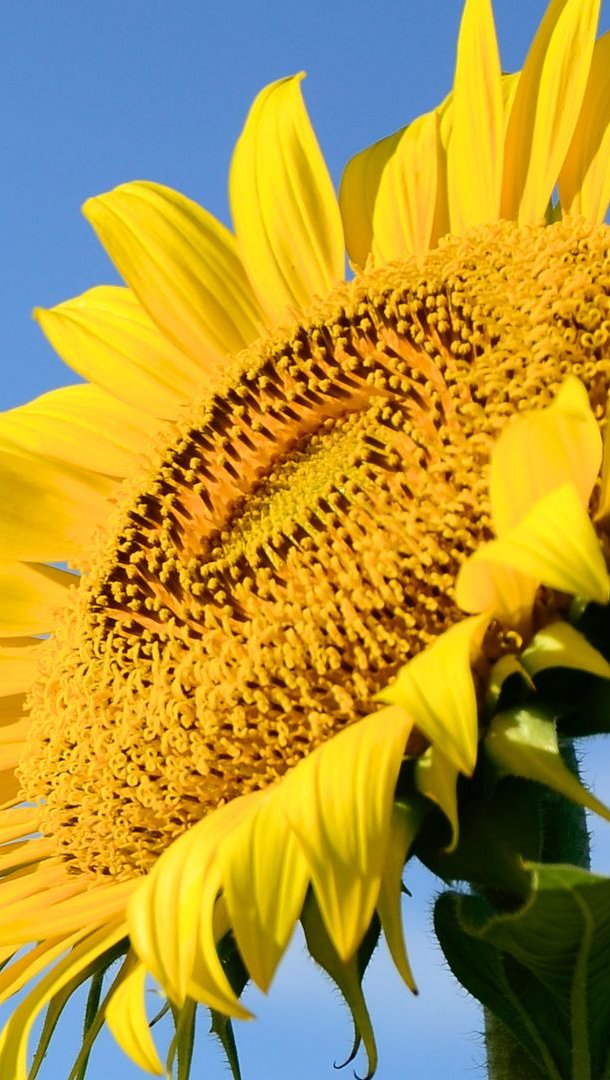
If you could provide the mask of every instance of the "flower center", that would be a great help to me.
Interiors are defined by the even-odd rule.
[[[373,696],[407,660],[461,617],[452,593],[459,564],[491,535],[486,473],[494,438],[515,411],[548,404],[569,371],[583,378],[602,419],[610,370],[610,229],[566,222],[540,229],[499,223],[445,243],[419,266],[412,262],[385,267],[344,286],[290,336],[257,344],[229,364],[223,391],[195,402],[143,476],[124,485],[111,521],[49,646],[30,703],[32,728],[19,772],[25,798],[46,803],[44,827],[76,871],[122,877],[145,872],[174,837],[224,802],[274,782],[320,744],[374,707]]]

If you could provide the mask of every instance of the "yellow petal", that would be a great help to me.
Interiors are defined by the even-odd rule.
[[[32,919],[35,918],[37,937],[41,940],[61,935],[67,936],[82,927],[90,929],[109,922],[119,914],[124,914],[127,903],[136,886],[135,880],[115,882],[84,892],[82,883],[77,883],[68,877],[68,881],[56,890],[47,889],[43,905],[38,894],[16,903],[11,910],[8,904],[2,908],[0,939],[3,943],[27,941],[32,934]]]
[[[121,274],[157,326],[175,345],[203,367],[213,372],[224,357],[238,351],[260,335],[261,315],[237,253],[235,240],[225,227],[190,199],[162,185],[137,180],[86,202],[83,211]]]
[[[131,951],[126,958],[116,985],[106,1007],[105,1018],[114,1037],[124,1053],[142,1069],[156,1075],[163,1075],[164,1069],[158,1056],[147,1018],[144,999],[146,976],[146,968]]]
[[[29,689],[36,677],[41,651],[44,647],[44,641],[31,637],[0,639],[0,684],[3,694],[7,696],[23,693]]]
[[[517,625],[529,619],[538,587],[538,582],[533,578],[507,565],[486,560],[485,554],[488,548],[484,545],[460,567],[456,581],[455,590],[456,601],[461,609],[468,613],[493,612],[511,625]]]
[[[416,994],[417,990],[408,959],[404,939],[401,908],[402,880],[403,869],[410,849],[425,815],[425,802],[421,801],[411,803],[395,802],[393,807],[388,848],[377,905],[377,909],[391,956],[397,969],[408,987]]]
[[[473,596],[481,596],[480,573],[483,563],[515,570],[546,586],[604,604],[610,599],[610,584],[599,542],[574,485],[565,485],[542,498],[519,523],[501,539],[482,546],[460,569],[457,587],[458,602],[467,606]]]
[[[225,1013],[243,1018],[249,1015],[236,999],[218,958],[214,933],[214,911],[216,899],[221,887],[221,875],[216,856],[218,846],[244,814],[250,813],[254,796],[234,800],[208,816],[181,836],[163,853],[151,871],[140,883],[129,903],[127,913],[132,945],[149,970],[176,1004],[183,1005],[187,995]]]
[[[250,975],[264,991],[268,989],[276,967],[285,950],[301,911],[309,880],[307,865],[295,836],[290,830],[275,791],[271,790],[268,798],[261,800],[257,810],[243,820],[223,841],[218,850],[225,900],[237,945]]]
[[[81,930],[78,934],[68,938],[64,937],[39,943],[0,972],[0,1004],[4,1004],[11,996],[35,980],[38,975],[72,945],[76,941],[85,936],[85,930]],[[5,956],[6,952],[0,949],[0,955]]]
[[[592,225],[603,223],[610,200],[610,33],[605,33],[595,44],[592,61],[579,119],[559,179],[559,193],[564,213],[583,214]]]
[[[236,145],[231,166],[229,190],[231,210],[241,257],[260,302],[272,324],[283,321],[294,311],[301,312],[317,297],[325,297],[344,276],[344,243],[341,216],[332,183],[302,98],[300,85],[302,74],[272,83],[261,91],[252,105],[242,133]]]
[[[287,775],[278,789],[288,820],[296,832],[306,858],[318,904],[329,935],[341,959],[345,961],[351,957],[369,926],[377,900],[387,847],[395,786],[406,742],[412,726],[410,718],[401,708],[386,708],[352,725],[318,748]]]
[[[86,384],[66,387],[47,393],[26,404],[0,414],[0,441],[12,452],[25,451],[99,473],[122,478],[131,472],[139,456],[149,453],[159,426],[158,421],[127,406],[98,387]]]
[[[436,211],[438,164],[440,154],[439,119],[438,112],[434,111],[418,118],[405,129],[395,150],[385,166],[380,182],[373,217],[373,256],[377,265],[414,255],[421,257],[429,250]]]
[[[503,773],[520,776],[544,784],[580,805],[586,807],[610,822],[610,810],[582,785],[578,779],[565,765],[559,751],[554,722],[524,709],[498,714],[491,722],[484,744],[487,754]]]
[[[553,490],[567,483],[574,485],[585,507],[588,503],[602,461],[602,443],[599,428],[589,404],[587,391],[578,379],[572,376],[564,381],[551,406],[519,415],[500,434],[493,452],[490,473],[490,495],[495,532],[501,537],[524,517],[538,500]]]
[[[99,474],[34,455],[14,454],[4,450],[0,444],[0,504],[2,508],[0,519],[0,559],[61,562],[75,558],[85,548],[95,526],[108,514],[107,498],[115,486],[113,481]]]
[[[531,643],[520,655],[520,662],[529,674],[533,676],[547,668],[561,667],[580,670],[606,679],[610,678],[610,665],[600,653],[576,629],[566,622],[556,622],[537,632]]]
[[[126,928],[123,922],[116,922],[89,935],[72,949],[70,953],[56,964],[17,1007],[0,1035],[0,1075],[16,1080],[27,1080],[27,1045],[31,1029],[38,1015],[51,998],[93,961],[125,936]]]
[[[466,0],[459,35],[453,94],[453,128],[448,150],[448,177],[451,232],[459,233],[471,226],[497,220],[499,213],[502,182],[504,142],[504,125],[501,71],[491,0]]]
[[[37,830],[41,815],[41,808],[21,807],[14,810],[6,812],[0,816],[0,844],[25,836]]]
[[[454,851],[457,845],[459,836],[459,825],[457,801],[457,785],[458,771],[453,763],[441,753],[437,746],[430,746],[421,757],[417,760],[415,768],[415,784],[418,791],[438,805],[449,822],[451,829],[451,841],[445,850],[449,852]]]
[[[589,72],[601,0],[551,0],[530,50],[518,83],[506,135],[504,179],[500,216],[517,220],[520,224],[541,223],[571,141],[582,103]]]
[[[461,771],[470,775],[474,769],[477,751],[477,706],[471,670],[471,656],[489,620],[486,615],[466,619],[451,628],[399,670],[396,680],[377,697],[387,703],[401,706],[408,714],[416,727]]]
[[[199,395],[205,375],[200,366],[178,348],[159,331],[130,289],[113,286],[105,286],[92,289],[51,309],[35,308],[34,315],[52,346],[71,368],[118,399],[140,411],[160,417],[175,417],[182,403]]]
[[[56,610],[65,600],[68,589],[78,584],[78,577],[74,574],[41,564],[10,561],[0,561],[0,635],[4,636],[41,634],[49,632],[54,628]]]
[[[405,129],[404,128],[366,148],[357,154],[348,162],[342,177],[339,194],[339,200],[348,253],[353,264],[362,269],[372,248],[374,207],[382,174],[386,164],[395,151]]]

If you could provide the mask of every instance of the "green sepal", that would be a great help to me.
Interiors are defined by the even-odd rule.
[[[93,1013],[93,1003],[91,991],[88,998],[85,1015],[86,1032],[83,1037],[81,1048],[69,1074],[68,1080],[84,1080],[92,1048],[95,1041],[104,1025],[106,1007],[112,996],[116,987],[121,979],[123,967],[122,966],[106,993],[104,998]],[[127,954],[129,950],[129,941],[124,941],[120,953],[111,962]],[[109,965],[107,965],[103,974],[108,970]]]
[[[576,701],[563,714],[558,717],[557,726],[561,734],[571,738],[578,738],[598,734],[610,734],[610,685],[604,680],[589,680]]]
[[[187,999],[182,1007],[170,1005],[174,1021],[175,1031],[169,1047],[166,1064],[168,1076],[175,1076],[175,1080],[189,1080],[194,1046],[197,1008],[197,1003],[191,999]],[[174,1074],[174,1065],[178,1066]]]
[[[228,932],[222,939],[218,946],[219,957],[228,980],[234,993],[239,998],[249,980],[249,976],[232,934]],[[232,1080],[241,1080],[241,1073],[237,1048],[232,1022],[229,1017],[217,1010],[210,1009],[211,1022],[210,1033],[216,1036],[220,1043],[232,1076]]]
[[[461,787],[460,806],[460,838],[456,849],[450,853],[446,849],[446,828],[440,814],[429,815],[416,841],[413,853],[433,872],[447,882],[467,881],[489,889],[524,897],[529,889],[529,876],[523,866],[524,859],[540,859],[542,847],[542,824],[540,791],[535,785],[511,777],[494,784],[490,794],[486,789],[485,778],[479,773],[476,792]]]
[[[532,677],[548,669],[566,668],[580,671],[606,679],[610,679],[610,666],[604,656],[589,641],[585,635],[565,621],[559,621],[545,627],[537,633],[527,648],[520,654],[519,662]]]
[[[501,774],[515,775],[543,784],[579,805],[587,808],[610,821],[610,810],[585,788],[565,764],[560,752],[554,719],[542,708],[527,707],[515,709],[496,715],[491,722],[483,743],[487,755]]]
[[[605,658],[610,662],[610,605],[602,605],[592,602],[586,603],[579,598],[574,598],[570,606],[569,615],[570,621]]]
[[[301,915],[301,920],[309,952],[318,965],[327,973],[342,993],[351,1014],[354,1027],[354,1041],[349,1055],[339,1068],[353,1061],[362,1042],[368,1059],[368,1071],[364,1080],[371,1080],[377,1068],[377,1049],[370,1017],[362,989],[362,980],[367,966],[379,938],[380,930],[380,920],[375,916],[364,938],[354,956],[347,963],[341,960],[329,937],[313,893],[310,888]]]
[[[529,864],[530,892],[523,906],[509,914],[496,912],[482,897],[446,893],[437,900],[434,919],[436,932],[450,967],[462,985],[507,1026],[535,1062],[544,1080],[610,1080],[610,880],[569,865]]]
[[[99,998],[104,975],[109,967],[121,956],[127,952],[128,945],[122,940],[93,961],[52,997],[46,1010],[44,1022],[28,1075],[28,1080],[34,1080],[37,1076],[62,1013],[73,993],[88,979],[92,979],[92,984],[85,1008],[83,1039],[83,1047],[79,1055],[82,1060],[79,1073],[72,1070],[75,1080],[81,1080],[85,1075],[91,1049],[95,1036],[101,1027],[101,1022],[93,1037],[89,1038],[96,1015],[99,1010]],[[82,1050],[87,1046],[86,1055]],[[97,1001],[94,1006],[94,1001],[97,996]]]
[[[487,684],[485,705],[489,714],[522,703],[530,693],[534,686],[531,678],[520,662],[519,657],[513,654],[507,654],[499,659],[493,666],[490,672]]]

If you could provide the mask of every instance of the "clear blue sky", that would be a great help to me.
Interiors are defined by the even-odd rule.
[[[4,167],[0,176],[0,294],[2,298],[0,407],[7,408],[75,378],[61,365],[29,316],[34,304],[47,306],[117,277],[78,209],[85,198],[132,178],[154,179],[175,186],[227,221],[226,180],[231,151],[253,96],[268,81],[304,69],[309,73],[303,91],[335,181],[350,155],[439,102],[451,85],[460,0],[308,0],[102,0],[5,0],[0,9],[0,105]],[[413,1001],[381,954],[375,958],[367,985],[380,1048],[379,1080],[441,1080],[483,1077],[482,1021],[477,1008],[456,985],[433,946],[428,916],[437,885],[415,869],[406,877],[414,898],[405,902],[406,929],[421,997]],[[245,1080],[313,1080],[352,1075],[351,1066],[338,1075],[331,1066],[348,1054],[352,1034],[338,997],[305,957],[298,941],[279,974],[268,1000],[250,999],[261,1019],[237,1029]],[[496,0],[495,6],[504,68],[517,69],[545,6],[544,0]],[[144,1075],[125,1061],[108,1038],[101,1040],[90,1071],[91,1080],[129,1080]],[[66,1052],[78,1041],[79,1014],[73,1009],[42,1072],[42,1080],[66,1080]],[[224,1080],[228,1072],[211,1043],[202,1039],[193,1076]],[[609,756],[597,741],[587,771],[602,798],[610,799]],[[596,867],[610,872],[610,844],[602,826],[595,839]],[[610,26],[608,5],[602,17],[604,30]]]

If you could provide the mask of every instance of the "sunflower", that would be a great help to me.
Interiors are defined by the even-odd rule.
[[[156,183],[134,182],[86,202],[84,212],[127,285],[97,288],[35,316],[57,353],[87,382],[51,392],[0,417],[1,562],[0,1001],[34,982],[0,1036],[0,1075],[25,1079],[30,1028],[47,1005],[36,1070],[69,994],[90,979],[86,1037],[71,1076],[82,1076],[93,1041],[105,1020],[127,1054],[149,1073],[164,1073],[143,1001],[147,976],[153,977],[177,1026],[167,1068],[179,1053],[185,1076],[196,1004],[204,1004],[236,1070],[230,1018],[248,1016],[239,996],[248,978],[267,990],[299,918],[311,952],[344,990],[373,1072],[377,1055],[359,979],[381,927],[398,971],[414,990],[399,917],[404,862],[433,820],[445,824],[439,850],[458,851],[463,793],[471,799],[485,761],[610,816],[564,765],[553,720],[526,710],[505,710],[505,686],[515,674],[527,693],[556,666],[607,681],[610,667],[572,617],[588,605],[604,610],[609,601],[610,453],[601,446],[610,380],[610,230],[602,223],[610,200],[610,36],[595,40],[600,0],[552,0],[520,73],[502,76],[490,0],[466,0],[452,93],[441,105],[348,163],[337,200],[304,106],[298,76],[270,84],[255,100],[233,155],[229,187],[234,233],[189,199]],[[345,246],[355,273],[345,281]]]

